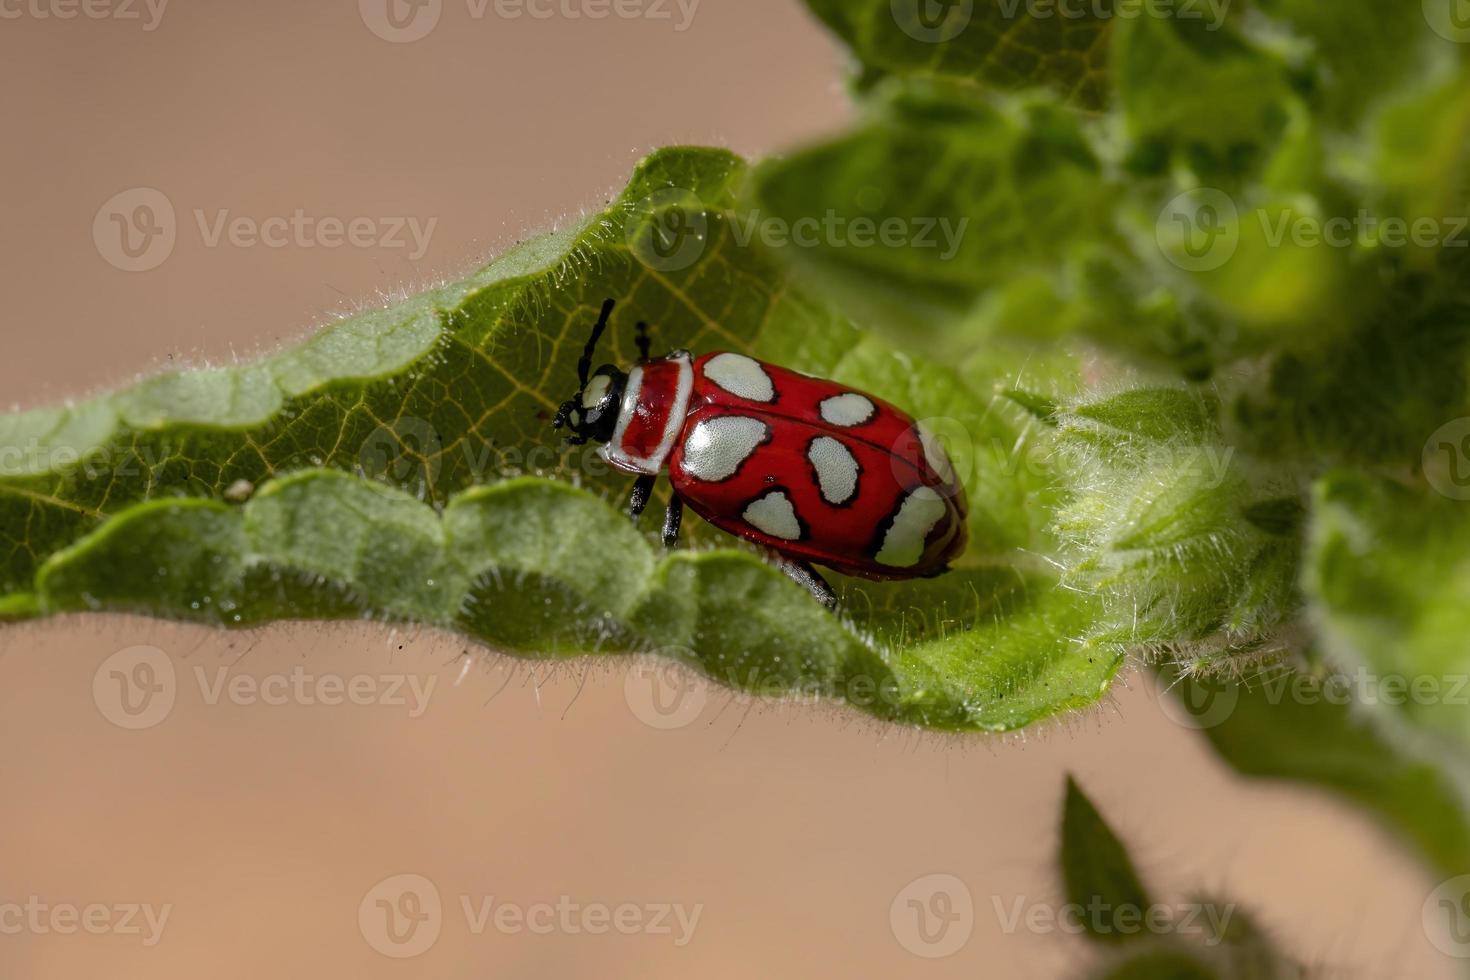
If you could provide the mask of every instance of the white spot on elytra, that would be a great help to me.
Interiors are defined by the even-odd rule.
[[[955,470],[941,441],[921,424],[916,426],[926,460],[931,469],[947,484],[953,485],[956,481]]]
[[[819,403],[819,410],[822,418],[831,425],[842,427],[851,427],[863,424],[871,419],[876,412],[876,407],[870,399],[860,394],[849,392],[826,398]]]
[[[799,539],[801,535],[800,525],[792,503],[784,491],[776,490],[767,493],[748,504],[742,515],[745,521],[754,528],[776,538],[791,541]]]
[[[703,419],[694,426],[684,443],[681,467],[684,473],[693,478],[705,481],[718,481],[726,479],[735,474],[741,465],[767,437],[768,429],[765,423],[750,417],[732,415]]]
[[[727,352],[715,356],[705,363],[703,370],[704,376],[726,391],[746,400],[769,403],[775,400],[774,384],[759,362],[743,355]]]
[[[927,536],[946,513],[946,506],[942,497],[932,488],[921,486],[909,493],[900,506],[891,526],[887,531],[875,559],[878,563],[895,567],[909,567],[917,563],[922,557]]]
[[[850,450],[839,440],[826,436],[820,436],[812,441],[808,448],[807,457],[814,469],[823,498],[829,503],[836,505],[844,504],[855,496],[859,477],[859,465]]]

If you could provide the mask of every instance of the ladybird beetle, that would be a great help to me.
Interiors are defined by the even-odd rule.
[[[599,442],[599,455],[614,468],[636,475],[628,510],[635,522],[647,504],[658,475],[667,468],[673,491],[662,530],[665,547],[676,544],[684,504],[715,526],[773,551],[777,566],[829,607],[836,594],[811,566],[817,564],[873,580],[938,576],[965,547],[967,506],[964,491],[941,444],[900,409],[864,392],[727,351],[694,356],[682,349],[651,359],[647,323],[637,323],[638,363],[626,371],[606,363],[589,374],[595,348],[609,321],[615,300],[606,300],[578,364],[579,391],[559,407],[552,426],[570,429],[570,443]]]

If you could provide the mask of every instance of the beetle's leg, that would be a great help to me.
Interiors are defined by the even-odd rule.
[[[652,474],[639,475],[634,484],[630,495],[627,512],[631,520],[636,523],[648,503],[656,481],[656,476]]]
[[[819,603],[828,608],[834,608],[838,601],[835,591],[810,564],[797,560],[780,557],[774,562],[778,568],[795,582],[808,590]]]
[[[680,531],[683,509],[683,499],[675,492],[671,497],[666,513],[662,535],[665,548],[670,550],[676,545]]]
[[[638,321],[636,325],[636,344],[640,353],[640,360],[645,362],[650,359],[651,343],[648,330],[648,324],[644,321]]]

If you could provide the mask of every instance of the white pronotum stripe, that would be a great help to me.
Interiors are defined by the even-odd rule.
[[[946,513],[946,506],[943,498],[931,488],[922,486],[912,491],[902,502],[875,558],[878,563],[895,567],[908,567],[917,563],[922,557],[927,536]]]
[[[716,355],[703,365],[703,374],[722,389],[745,400],[767,403],[774,401],[776,395],[774,385],[760,363],[744,355],[729,352]]]
[[[654,453],[647,457],[637,457],[623,451],[622,447],[628,426],[637,410],[643,375],[642,367],[635,367],[630,371],[612,440],[598,450],[605,460],[645,473],[657,474],[661,469],[684,422],[693,385],[692,361],[687,353],[682,353],[675,359],[678,369],[674,404],[670,408],[660,442]]]
[[[860,394],[850,392],[829,397],[820,402],[819,409],[822,418],[831,425],[842,427],[850,427],[860,425],[870,420],[876,412],[876,407],[871,400]]]
[[[777,490],[769,492],[747,505],[742,516],[749,525],[773,537],[790,541],[798,540],[801,535],[800,525],[792,503],[784,491]]]
[[[769,427],[763,422],[754,418],[733,415],[709,418],[699,421],[686,437],[680,466],[686,475],[702,481],[722,481],[735,474],[741,465],[767,437]]]
[[[850,450],[840,441],[828,436],[820,436],[812,441],[808,448],[807,457],[815,472],[822,496],[829,504],[840,505],[849,501],[856,495],[859,475],[859,465]]]

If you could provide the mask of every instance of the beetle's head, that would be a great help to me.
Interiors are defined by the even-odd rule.
[[[579,391],[572,398],[561,404],[552,425],[559,429],[565,426],[570,432],[569,441],[576,445],[592,441],[604,443],[611,439],[620,411],[627,375],[612,364],[603,364],[587,378]]]
[[[579,388],[574,396],[561,404],[552,422],[554,429],[569,428],[569,442],[582,445],[590,440],[605,443],[611,439],[619,414],[627,375],[611,364],[605,364],[589,375],[592,359],[598,340],[607,326],[615,301],[610,298],[603,303],[600,314],[577,365]]]

